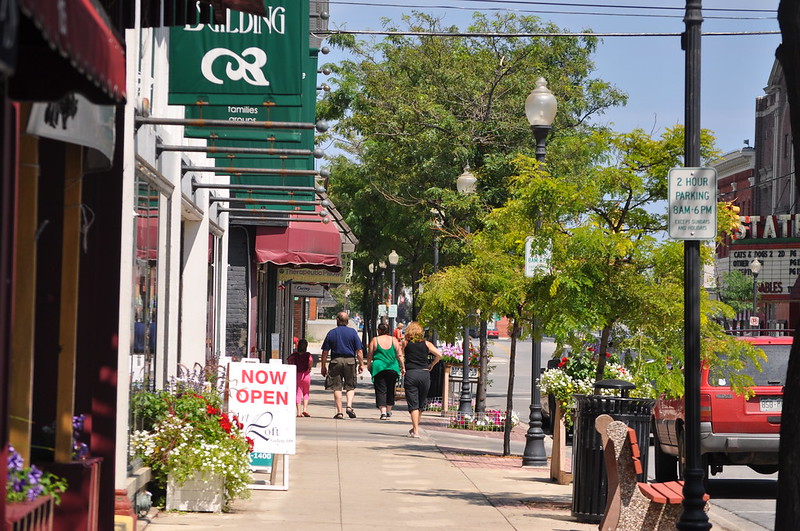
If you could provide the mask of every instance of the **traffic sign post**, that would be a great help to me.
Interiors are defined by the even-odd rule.
[[[717,203],[716,199],[717,189],[717,174],[715,168],[672,168],[669,173],[668,183],[669,219],[669,236],[674,239],[683,240],[713,240],[717,234]]]
[[[549,249],[547,249],[542,252],[537,253],[533,252],[533,236],[528,236],[525,241],[525,276],[530,278],[535,276],[539,273],[546,273],[549,268],[551,257],[551,253]]]

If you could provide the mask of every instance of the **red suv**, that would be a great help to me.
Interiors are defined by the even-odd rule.
[[[751,366],[744,369],[752,378],[754,395],[749,398],[734,394],[728,382],[711,374],[707,367],[702,368],[700,382],[700,443],[703,468],[715,475],[722,470],[723,465],[746,465],[758,473],[769,474],[778,471],[778,453],[783,389],[793,337],[752,336],[740,338],[761,348],[767,356],[760,372]],[[682,475],[684,451],[684,403],[682,399],[658,399],[653,411],[653,425],[656,480],[660,482],[673,480]]]

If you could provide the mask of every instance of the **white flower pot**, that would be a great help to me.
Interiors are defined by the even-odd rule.
[[[166,509],[191,512],[221,512],[224,505],[224,485],[222,476],[212,477],[197,472],[182,485],[178,485],[171,477],[168,478],[166,504]]]

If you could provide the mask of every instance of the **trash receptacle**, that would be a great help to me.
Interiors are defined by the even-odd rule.
[[[636,431],[641,453],[641,460],[644,472],[638,477],[638,481],[646,481],[647,465],[651,419],[652,409],[656,400],[643,398],[628,398],[627,394],[636,385],[622,380],[601,380],[596,383],[595,388],[618,389],[623,396],[587,395],[576,395],[577,409],[573,440],[573,487],[572,516],[582,522],[599,523],[604,513],[607,497],[607,479],[601,437],[595,428],[595,421],[600,414],[608,414],[615,420],[624,422]]]

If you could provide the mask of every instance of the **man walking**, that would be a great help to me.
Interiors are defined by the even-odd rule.
[[[322,345],[321,364],[321,375],[326,377],[325,388],[333,391],[336,410],[335,419],[343,419],[342,402],[342,390],[346,392],[346,407],[345,411],[350,418],[356,418],[352,405],[355,393],[356,381],[356,369],[359,374],[364,371],[363,345],[356,331],[348,326],[349,318],[347,312],[339,312],[336,319],[337,327],[329,331]],[[326,364],[329,352],[331,353],[330,364]],[[356,368],[356,358],[358,363]]]

